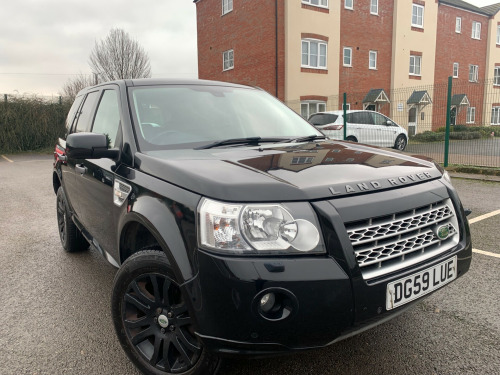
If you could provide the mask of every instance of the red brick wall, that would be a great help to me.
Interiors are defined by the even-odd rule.
[[[197,5],[198,64],[199,78],[204,79],[216,80],[258,86],[276,96],[276,79],[278,79],[278,97],[284,101],[285,56],[284,13],[284,0],[278,0],[278,77],[276,77],[276,33],[275,26],[276,4],[275,0],[233,0],[233,11],[222,16],[222,0],[200,0]],[[234,49],[234,69],[223,72],[223,51]]]
[[[481,125],[483,108],[484,88],[482,84],[486,74],[486,65],[488,30],[488,17],[463,10],[439,4],[438,15],[435,72],[435,85],[446,84],[449,76],[453,76],[453,62],[459,62],[459,78],[453,78],[453,94],[467,94],[471,106],[476,108],[476,118],[475,125]],[[446,118],[445,110],[446,106],[446,98],[441,95],[433,98],[434,106],[433,114],[434,116],[433,129],[444,126]],[[469,83],[469,64],[480,66],[478,78],[480,84]],[[481,22],[481,39],[477,40],[472,38],[472,21]],[[456,124],[466,125],[466,109],[464,106],[457,117]],[[456,17],[462,17],[461,33],[455,33]]]
[[[394,0],[379,0],[378,16],[370,14],[370,1],[354,1],[354,10],[344,9],[344,1],[341,1],[340,9],[341,13],[339,91],[342,96],[345,91],[348,95],[347,100],[351,105],[351,109],[362,109],[362,101],[365,95],[372,89],[384,89],[387,95],[390,96],[391,78],[392,40],[393,20]],[[352,47],[352,67],[343,67],[343,47]],[[377,50],[377,70],[369,70],[369,50]],[[388,105],[382,108],[382,112],[388,112]]]

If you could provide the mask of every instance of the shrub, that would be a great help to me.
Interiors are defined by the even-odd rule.
[[[477,131],[456,131],[454,132],[450,132],[450,139],[464,140],[473,139],[477,139],[481,138],[481,132]]]
[[[33,150],[37,150],[53,146],[58,137],[63,136],[65,131],[64,121],[71,104],[67,103],[49,103],[40,98],[35,97],[23,98],[9,98],[9,100],[0,102],[0,153],[7,153]]]
[[[410,140],[418,142],[431,142],[444,141],[445,137],[445,133],[438,133],[430,131],[426,131],[422,133],[420,133],[410,137]]]
[[[490,137],[493,132],[495,137],[500,137],[500,126],[472,126],[460,125],[450,126],[450,134],[460,132],[473,132],[471,133],[479,132],[481,138]],[[441,127],[437,129],[436,128],[436,132],[441,133],[445,133],[447,127]],[[472,139],[470,138],[452,138],[455,139]],[[476,138],[476,136],[473,137]]]

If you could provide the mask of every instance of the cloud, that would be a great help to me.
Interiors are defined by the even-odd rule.
[[[196,25],[196,7],[190,0],[145,0],[130,2],[114,0],[88,0],[84,1],[64,0],[19,0],[15,2],[2,1],[0,12],[4,16],[0,26],[0,74],[0,93],[9,93],[13,91],[47,94],[57,94],[64,83],[72,74],[89,73],[88,58],[95,41],[104,38],[112,27],[122,28],[141,44],[150,57],[153,76],[188,77],[197,78]]]

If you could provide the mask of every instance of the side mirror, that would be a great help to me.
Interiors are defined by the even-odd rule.
[[[393,124],[393,122],[391,120],[387,120],[386,124],[389,126],[392,126]]]
[[[108,149],[108,144],[106,135],[102,134],[90,133],[80,132],[82,133],[73,133],[69,135],[66,140],[66,154],[68,158],[77,159],[92,159],[109,158],[117,161],[120,152],[116,149]]]

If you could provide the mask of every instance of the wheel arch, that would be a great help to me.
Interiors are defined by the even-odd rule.
[[[53,173],[53,177],[52,180],[54,192],[56,195],[59,188],[61,186],[61,182],[58,174],[54,169]]]
[[[160,248],[165,253],[170,264],[175,274],[179,281],[187,281],[194,277],[195,273],[189,259],[187,250],[178,229],[176,222],[168,219],[168,210],[164,210],[163,215],[152,215],[151,220],[139,212],[131,212],[127,214],[121,222],[119,236],[119,253],[120,265],[133,254],[146,248]]]

